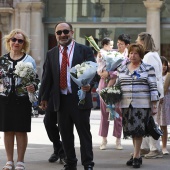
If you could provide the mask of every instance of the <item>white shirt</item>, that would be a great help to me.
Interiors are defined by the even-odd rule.
[[[154,67],[157,80],[157,88],[160,94],[160,98],[163,98],[164,96],[163,84],[162,71],[162,63],[160,58],[157,52],[149,52],[146,54],[145,55],[143,59],[143,62],[149,64]]]

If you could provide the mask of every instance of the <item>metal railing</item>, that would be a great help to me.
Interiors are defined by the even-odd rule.
[[[4,7],[2,8],[7,7],[12,7],[13,9],[13,0],[0,0],[0,8],[1,8]]]

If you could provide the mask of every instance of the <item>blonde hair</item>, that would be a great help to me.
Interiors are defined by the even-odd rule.
[[[11,38],[13,38],[15,34],[22,34],[24,39],[24,42],[22,52],[26,52],[25,53],[29,52],[30,46],[30,40],[24,31],[20,29],[17,28],[13,30],[7,35],[5,35],[3,39],[4,39],[5,47],[8,52],[12,51],[11,50],[10,45],[9,43]]]
[[[154,41],[151,34],[150,34],[146,32],[140,32],[142,33],[138,34],[138,38],[139,37],[142,42],[143,40],[143,44],[142,44],[144,48],[145,52],[148,51],[153,51],[151,52],[157,51]]]

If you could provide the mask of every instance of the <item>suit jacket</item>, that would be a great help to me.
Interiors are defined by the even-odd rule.
[[[46,59],[44,66],[44,71],[42,79],[41,88],[40,93],[41,91],[41,98],[38,100],[43,101],[48,101],[50,96],[50,92],[52,92],[53,101],[54,105],[54,111],[59,111],[60,103],[60,71],[59,54],[59,50],[58,46],[54,47],[54,48],[47,52]],[[73,58],[71,66],[72,67],[85,61],[91,61],[95,62],[95,59],[92,51],[90,47],[86,46],[81,44],[75,43],[74,49]],[[80,103],[79,108],[82,109],[88,109],[93,107],[92,103],[91,92],[87,92],[86,94],[85,103],[86,104],[82,105]],[[77,106],[78,104],[78,97],[77,93],[79,89],[77,85],[71,80],[71,85],[73,98],[77,101]]]
[[[156,77],[154,69],[152,66],[142,62],[138,70],[137,71],[140,76],[139,78],[133,78],[132,74],[129,71],[127,67],[127,64],[122,66],[117,69],[118,71],[118,76],[117,83],[120,85],[122,93],[121,108],[127,108],[131,105],[130,104],[135,108],[151,108],[151,101],[157,101],[160,99],[159,98],[156,81]]]

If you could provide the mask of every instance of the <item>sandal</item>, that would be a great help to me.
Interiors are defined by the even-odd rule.
[[[2,170],[6,169],[7,170],[13,170],[14,166],[14,162],[10,161],[6,162],[6,165],[4,166]]]
[[[25,170],[25,166],[24,162],[17,162],[16,167],[15,165],[15,170]]]

